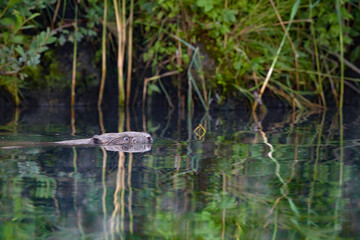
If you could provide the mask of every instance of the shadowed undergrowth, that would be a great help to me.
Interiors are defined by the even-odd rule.
[[[148,1],[104,1],[96,0],[75,2],[66,0],[37,0],[34,4],[14,0],[0,3],[0,43],[2,47],[0,51],[0,86],[13,98],[16,105],[21,103],[21,91],[31,91],[34,83],[42,80],[27,78],[27,73],[37,71],[35,67],[42,64],[42,54],[62,45],[85,41],[98,45],[98,57],[93,61],[101,61],[99,56],[103,53],[101,59],[104,64],[106,56],[118,62],[119,105],[130,104],[139,92],[145,92],[145,99],[150,99],[156,93],[161,93],[172,107],[174,101],[184,104],[183,99],[188,98],[188,107],[198,101],[206,110],[214,102],[221,105],[229,98],[241,99],[246,98],[251,105],[268,104],[261,99],[265,91],[270,96],[277,97],[293,108],[304,109],[326,107],[328,103],[342,107],[342,100],[344,85],[358,94],[358,78],[348,77],[343,72],[360,73],[355,63],[360,59],[360,48],[356,44],[360,28],[356,23],[360,20],[358,4],[351,1],[341,2],[324,1],[304,2],[292,0],[284,1],[233,1],[205,0],[175,2],[158,0]],[[131,82],[131,71],[144,68],[148,70],[144,79],[138,77]],[[98,104],[101,105],[105,80],[99,81],[100,95]],[[102,67],[102,72],[106,71],[107,64]],[[141,90],[144,81],[147,88]],[[63,81],[71,81],[64,77]]]

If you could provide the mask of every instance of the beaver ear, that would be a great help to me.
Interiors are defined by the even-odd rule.
[[[101,144],[102,142],[99,136],[98,135],[94,135],[96,136],[93,136],[92,140],[94,144]]]

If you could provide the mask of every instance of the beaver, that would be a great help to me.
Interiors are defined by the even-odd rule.
[[[53,142],[0,142],[0,145],[6,145],[1,147],[3,149],[7,149],[20,148],[32,146],[52,146],[56,145],[69,146],[78,146],[82,145],[87,146],[95,145],[102,146],[108,151],[129,152],[143,152],[151,150],[151,145],[153,140],[150,134],[142,132],[126,131],[128,132],[114,133],[108,133],[100,135],[95,135],[91,138],[73,140],[69,140]]]
[[[74,140],[70,140],[54,142],[55,144],[68,145],[112,145],[135,144],[150,144],[154,141],[153,140],[150,134],[142,132],[138,132],[128,131],[127,132],[115,133],[108,133],[100,135],[95,135],[91,138]]]

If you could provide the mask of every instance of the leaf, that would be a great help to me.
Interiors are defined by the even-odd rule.
[[[66,42],[66,37],[65,39],[64,35],[60,35],[60,37],[58,39],[59,43],[61,46],[65,44]]]
[[[39,53],[41,53],[47,50],[49,48],[45,46],[42,47],[41,46],[38,50]]]
[[[41,45],[42,41],[43,43],[46,37],[46,32],[42,31],[39,35],[38,42],[39,45],[40,43]]]
[[[205,9],[203,10],[206,12],[210,11],[213,7],[214,3],[213,0],[197,0],[196,3],[197,6]]]
[[[292,9],[290,17],[291,20],[294,18],[299,8],[300,0],[297,0],[293,6]]]
[[[20,79],[23,80],[29,76],[25,73],[20,73],[19,76],[20,74]]]
[[[0,24],[1,24],[8,27],[14,24],[14,22],[12,18],[4,18],[0,20]]]
[[[354,62],[359,59],[360,55],[360,46],[358,46],[353,50],[352,50],[350,54],[350,58],[351,62]]]
[[[143,10],[150,14],[151,12],[152,14],[153,9],[155,4],[150,2],[146,2],[142,4],[140,4],[141,11],[142,10]]]
[[[4,42],[8,42],[7,41],[9,38],[9,33],[8,32],[4,32],[3,34],[3,38]]]
[[[22,35],[18,35],[14,36],[14,38],[12,40],[13,43],[21,44],[23,40],[24,36]]]
[[[15,51],[21,55],[21,56],[25,58],[26,56],[26,55],[22,47],[23,46],[17,45],[17,48],[16,46]]]
[[[38,16],[40,16],[40,13],[35,13],[31,15],[28,19],[29,20],[31,20],[37,17]]]
[[[18,3],[22,2],[22,0],[10,0],[9,2],[9,6],[12,6]]]
[[[14,9],[13,13],[15,16],[18,23],[18,24],[22,25],[24,21],[24,19],[22,15],[19,11],[15,10]]]
[[[68,40],[68,41],[73,42],[74,42],[74,38],[73,35],[69,35]]]
[[[97,36],[97,32],[96,32],[91,29],[89,29],[88,32],[88,36]]]
[[[204,9],[206,13],[207,12],[208,12],[213,9],[213,5],[206,5]]]
[[[298,211],[296,206],[290,198],[288,198],[288,200],[290,207],[295,214],[298,215],[299,215],[299,211]]]
[[[349,36],[344,35],[343,42],[344,40],[344,44],[348,45],[352,43],[352,38],[348,37]]]
[[[149,94],[151,94],[153,91],[159,93],[161,92],[159,88],[154,84],[150,84],[148,87]]]
[[[21,30],[34,28],[36,26],[34,25],[25,25],[27,26],[23,26],[20,28]]]
[[[30,49],[36,49],[37,47],[37,41],[38,35],[37,37],[33,39],[30,45]]]
[[[161,20],[163,17],[164,13],[165,12],[161,11],[157,14],[157,19]]]
[[[81,41],[83,37],[83,34],[80,32],[78,31],[74,33],[74,36],[77,42]]]
[[[50,44],[54,43],[57,39],[54,37],[50,37],[46,40],[45,44]]]
[[[237,11],[232,9],[224,9],[224,21],[227,22],[234,22],[236,21],[236,17],[235,16],[237,13]]]
[[[236,70],[240,70],[241,66],[242,66],[242,62],[240,61],[238,61],[234,63],[234,67]]]
[[[87,35],[87,29],[82,27],[79,28],[79,29],[81,33],[84,33],[82,34]]]

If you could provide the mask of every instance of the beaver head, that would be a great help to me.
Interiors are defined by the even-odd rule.
[[[148,144],[153,142],[153,140],[150,134],[141,132],[124,132],[120,133],[110,133],[99,135],[95,135],[91,140],[92,144],[105,145],[113,145],[134,144]]]

